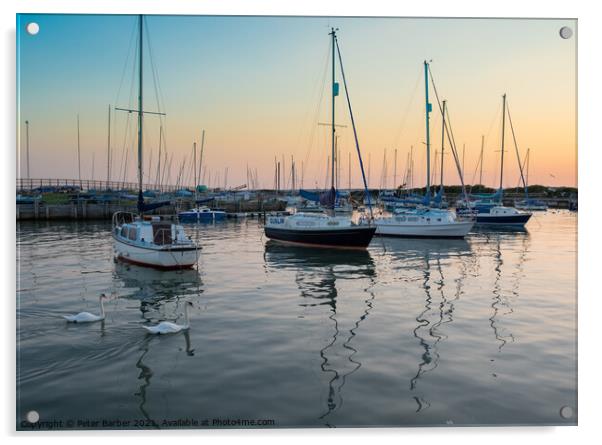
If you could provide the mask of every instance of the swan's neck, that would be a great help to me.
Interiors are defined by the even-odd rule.
[[[105,317],[104,303],[103,298],[100,298],[100,305],[101,317]]]
[[[185,313],[185,324],[188,328],[190,326],[189,319],[188,308],[189,306],[186,302],[184,311]]]

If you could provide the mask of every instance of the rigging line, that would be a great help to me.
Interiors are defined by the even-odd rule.
[[[330,51],[332,46],[330,42],[327,46],[327,51],[324,64],[324,69],[321,82],[322,88],[318,90],[320,94],[318,102],[315,109],[314,115],[314,119],[310,122],[311,126],[310,137],[308,143],[308,148],[306,154],[305,160],[305,164],[309,165],[309,157],[312,149],[316,134],[318,130],[316,123],[318,122],[319,118],[320,110],[321,106],[324,96],[324,92],[326,88],[326,77],[328,73],[329,59]]]
[[[159,90],[158,71],[154,62],[153,52],[151,44],[150,34],[147,22],[146,17],[144,17],[145,25],[145,34],[149,56],[149,59],[151,67],[151,71],[153,79],[153,85],[155,92],[155,98],[157,107],[157,111],[160,112],[163,108],[164,102],[162,102],[162,98],[159,94]]]
[[[506,110],[508,114],[509,124],[510,122],[511,131],[515,148],[517,159],[517,160],[519,167],[520,175],[523,185],[525,189],[525,194],[527,191],[527,187],[525,179],[523,172],[523,166],[521,165],[520,156],[518,145],[516,139],[515,133],[512,121],[508,104],[508,101],[506,101]]]
[[[125,77],[125,74],[131,53],[133,40],[137,26],[136,20],[132,26],[132,30],[131,32],[127,51],[126,55],[126,59],[123,68],[119,85],[114,104],[118,105],[119,98]]]
[[[415,85],[411,95],[410,100],[403,115],[402,114],[402,119],[398,128],[397,133],[393,145],[396,146],[398,145],[410,111],[412,104],[413,106],[418,89],[420,81],[422,77],[422,70],[419,70]]]
[[[121,152],[121,161],[119,167],[119,175],[116,177],[119,182],[123,176],[124,164],[126,153],[126,149],[129,132],[131,118],[131,114],[129,112],[126,117],[126,124],[124,132],[122,147]]]
[[[313,123],[317,122],[317,117],[310,121],[311,103],[313,103],[313,99],[322,91],[322,96],[323,96],[325,77],[327,71],[328,63],[328,58],[330,50],[330,42],[329,44],[325,55],[324,70],[322,74],[320,70],[317,71],[313,85],[312,92],[310,96],[310,101],[306,109],[303,121],[303,124],[299,131],[297,146],[301,145],[301,140],[305,131],[306,125],[311,124],[311,128],[314,129]],[[321,103],[322,98],[321,96],[319,103]],[[320,86],[322,86],[322,90],[320,90]],[[319,106],[316,108],[319,109]]]
[[[451,118],[447,109],[446,117],[447,115],[446,124],[446,133],[449,132],[448,139],[451,134],[450,144],[452,144],[452,149],[457,150],[455,139],[452,127]],[[434,91],[437,98],[438,103],[441,113],[442,109],[438,93],[432,72],[432,68],[429,63],[429,74]],[[449,130],[447,127],[447,123],[449,123]],[[463,171],[462,174],[463,176]]]
[[[359,142],[353,114],[350,100],[349,93],[344,70],[342,62],[342,57],[339,45],[337,40],[336,35],[334,40],[338,54],[339,63],[342,77],[345,88],[346,97],[348,105],[353,131],[355,142],[356,147],[358,156],[366,195],[368,199],[368,204],[370,215],[371,220],[373,220],[373,211],[371,202],[371,198],[366,180]],[[333,52],[335,49],[333,46]]]
[[[466,197],[466,189],[464,181],[462,169],[460,164],[455,142],[451,128],[451,119],[450,119],[448,107],[446,107],[446,114],[447,118],[445,122],[445,130],[449,140],[451,149],[454,156],[454,160],[460,177],[462,188],[462,192],[464,197]],[[432,73],[430,65],[429,66],[429,72],[433,88],[438,104],[441,114],[443,111]]]
[[[158,68],[156,67],[154,53],[150,37],[150,33],[146,18],[144,16],[145,24],[145,32],[150,63],[153,80],[153,85],[155,92],[155,98],[158,110],[156,111],[160,112],[165,109],[165,100],[159,79]],[[163,148],[167,154],[167,132],[168,132],[166,116],[159,114],[160,124],[163,128],[162,136]]]

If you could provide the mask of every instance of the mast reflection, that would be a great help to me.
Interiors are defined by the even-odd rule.
[[[453,322],[453,316],[455,309],[455,303],[463,293],[463,286],[468,274],[468,269],[473,259],[471,245],[465,240],[456,240],[410,239],[404,240],[388,239],[383,242],[383,248],[387,255],[391,256],[394,264],[406,265],[401,267],[413,274],[415,270],[420,271],[420,287],[424,292],[424,308],[415,318],[417,325],[413,333],[423,351],[420,357],[416,373],[410,380],[410,389],[413,393],[418,390],[419,380],[426,374],[433,371],[438,367],[440,358],[439,344],[448,337],[442,330],[443,325]],[[446,274],[447,269],[445,264],[450,258],[460,262],[460,274],[455,280],[455,288],[448,285]],[[417,405],[416,412],[422,411],[430,407],[430,402],[422,395],[411,396]],[[453,298],[448,298],[449,289],[453,290]]]
[[[266,244],[265,257],[268,267],[295,270],[295,281],[299,289],[302,301],[299,305],[306,308],[326,307],[331,328],[331,333],[326,344],[319,350],[320,368],[328,377],[328,386],[325,411],[318,416],[328,426],[334,426],[327,418],[343,405],[343,389],[348,378],[363,365],[357,358],[358,350],[352,344],[362,323],[367,319],[373,307],[375,295],[371,290],[376,278],[375,266],[369,251],[348,251],[285,246],[271,241]],[[341,329],[337,316],[339,293],[336,280],[361,280],[368,279],[369,283],[364,290],[370,295],[364,300],[361,314],[355,319],[350,329]],[[345,357],[344,363],[338,363],[337,358]]]

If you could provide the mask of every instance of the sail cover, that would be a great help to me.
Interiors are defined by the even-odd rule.
[[[328,208],[334,208],[337,194],[333,186],[329,191],[320,194],[320,201],[319,199],[320,205],[321,205]]]
[[[301,197],[305,199],[310,201],[319,202],[320,200],[320,194],[318,193],[308,191],[301,189],[299,192]]]
[[[333,188],[329,190],[321,193],[313,192],[301,189],[299,193],[301,197],[307,200],[315,202],[319,202],[323,206],[330,207],[334,206],[336,200],[340,197],[340,193]]]
[[[144,201],[142,192],[140,191],[138,195],[138,201],[137,205],[138,209],[138,212],[141,213],[149,211],[165,206],[169,205],[172,203],[169,201],[161,201],[149,203],[145,203]]]

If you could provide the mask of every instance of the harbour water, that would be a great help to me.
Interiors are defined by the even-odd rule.
[[[17,222],[17,429],[33,428],[23,420],[30,410],[38,411],[43,428],[269,427],[298,427],[571,424],[577,423],[576,214],[564,210],[535,214],[524,232],[490,230],[472,233],[464,240],[374,239],[367,251],[330,251],[279,246],[267,240],[257,219],[186,227],[203,245],[198,271],[161,272],[113,263],[110,224],[102,222]],[[183,318],[184,302],[193,301],[189,333],[157,337],[147,336],[141,324]],[[98,296],[103,292],[114,296],[105,303],[107,320],[89,325],[68,325],[60,316],[85,311],[99,313]],[[560,416],[562,406],[574,409],[571,418]]]

